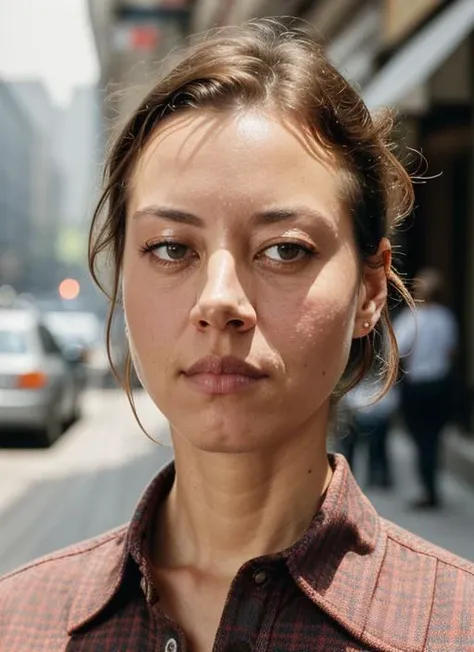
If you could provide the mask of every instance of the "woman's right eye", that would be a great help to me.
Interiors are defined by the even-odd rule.
[[[163,260],[170,261],[180,261],[186,258],[189,251],[189,247],[183,244],[177,243],[161,243],[155,247],[153,253],[159,258]]]
[[[150,253],[157,259],[165,263],[178,263],[192,257],[195,255],[188,245],[176,242],[166,242],[147,243],[142,249],[142,253]]]

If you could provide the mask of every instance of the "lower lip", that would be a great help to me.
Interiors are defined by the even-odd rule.
[[[185,375],[185,378],[191,383],[200,391],[206,394],[215,395],[224,395],[238,392],[256,384],[261,378],[257,378],[239,374],[219,374],[201,373],[203,374]]]

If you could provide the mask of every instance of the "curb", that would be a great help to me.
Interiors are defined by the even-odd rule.
[[[474,438],[465,435],[461,435],[459,431],[451,427],[446,433],[444,448],[444,461],[446,470],[451,473],[474,490]]]

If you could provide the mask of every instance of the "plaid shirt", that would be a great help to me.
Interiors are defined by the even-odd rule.
[[[305,651],[474,652],[474,566],[414,536],[379,517],[357,485],[343,457],[331,456],[334,474],[322,506],[304,536],[286,552],[245,562],[233,581],[213,648],[214,652],[301,652]],[[159,598],[153,586],[146,550],[153,515],[173,483],[174,467],[170,464],[156,477],[143,496],[130,525],[36,561],[0,580],[0,652],[183,652],[189,648],[180,626],[168,619],[160,609]]]

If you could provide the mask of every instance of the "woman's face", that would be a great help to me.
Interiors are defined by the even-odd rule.
[[[349,216],[342,207],[340,178],[334,161],[321,149],[311,149],[295,129],[271,115],[254,112],[216,115],[210,112],[190,112],[170,119],[155,135],[138,162],[130,185],[123,270],[123,298],[133,357],[140,378],[149,395],[170,422],[175,437],[183,437],[200,450],[243,452],[276,445],[312,427],[327,410],[329,399],[346,366],[353,337],[363,335],[360,314],[365,295],[359,279],[357,255]]]

